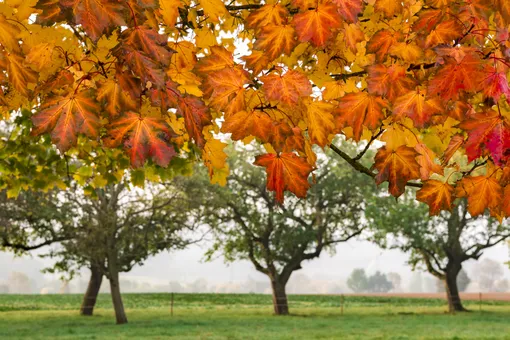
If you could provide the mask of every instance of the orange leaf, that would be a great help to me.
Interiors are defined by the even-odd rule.
[[[406,116],[412,119],[415,127],[421,128],[427,126],[433,114],[438,114],[444,111],[444,109],[440,101],[436,98],[427,98],[425,91],[416,90],[399,97],[395,100],[394,105],[393,114],[399,117],[404,117]]]
[[[442,164],[443,166],[447,164],[456,151],[463,145],[464,141],[464,137],[461,135],[457,134],[452,137],[443,155],[442,160]]]
[[[191,96],[187,96],[179,100],[177,111],[180,115],[184,117],[185,126],[190,137],[194,139],[197,146],[202,147],[205,143],[203,132],[203,128],[207,125],[211,124],[211,116],[208,107],[199,98]]]
[[[376,12],[377,11],[381,11],[385,13],[386,17],[392,17],[396,14],[400,13],[401,12],[403,8],[402,6],[402,2],[397,1],[393,0],[376,0],[375,5]]]
[[[97,92],[97,100],[103,104],[106,111],[112,117],[116,117],[121,113],[125,111],[136,110],[138,109],[138,103],[133,100],[129,94],[122,89],[118,82],[112,79],[108,79],[108,80],[101,84]]]
[[[388,98],[390,101],[394,101],[397,97],[409,91],[416,83],[410,78],[406,76],[406,68],[402,66],[395,64],[388,67],[382,64],[378,64],[368,67],[367,83],[369,92],[375,94]]]
[[[389,150],[384,146],[378,150],[375,159],[374,168],[378,170],[378,174],[374,177],[378,185],[385,181],[389,181],[389,191],[393,196],[398,197],[404,193],[406,184],[410,180],[420,178],[419,169],[419,165],[416,160],[418,153],[412,148],[403,145],[394,150]]]
[[[288,105],[296,105],[301,97],[309,96],[312,92],[312,86],[307,76],[302,73],[301,71],[290,70],[283,75],[271,74],[261,77],[260,80],[264,83],[262,88],[268,100],[280,101],[281,102]]]
[[[312,142],[322,147],[326,146],[329,142],[328,136],[333,133],[335,126],[335,121],[332,113],[333,105],[325,102],[317,101],[312,101],[314,102],[307,103],[306,120],[309,135]]]
[[[128,10],[119,2],[107,0],[61,0],[60,3],[63,7],[71,8],[74,13],[76,23],[81,25],[93,42],[97,42],[102,34],[109,31],[116,26],[126,26],[123,13]]]
[[[338,7],[338,11],[343,18],[343,19],[354,23],[358,21],[357,15],[361,13],[363,4],[363,0],[332,0]]]
[[[263,26],[258,36],[254,46],[256,49],[264,51],[267,56],[272,60],[276,59],[278,57],[283,53],[290,55],[296,44],[295,31],[293,27],[289,25],[282,25],[278,26],[274,25]]]
[[[442,175],[444,170],[440,164],[435,163],[436,156],[424,143],[420,143],[415,146],[416,151],[420,154],[415,158],[420,166],[420,176],[423,181],[429,179],[432,174],[435,173]]]
[[[258,138],[265,142],[269,142],[269,137],[273,126],[273,122],[266,113],[258,111],[251,112],[241,111],[234,114],[227,116],[220,130],[225,133],[232,133],[231,139],[236,140],[240,140],[249,136],[253,136]]]
[[[458,22],[458,19],[449,19],[451,20],[444,21],[440,23],[431,30],[425,41],[425,48],[430,48],[438,45],[445,44],[451,44],[453,40],[462,37],[463,26]]]
[[[372,131],[379,127],[380,123],[384,117],[383,109],[388,107],[388,102],[380,97],[371,95],[366,92],[360,92],[356,93],[350,93],[339,99],[339,103],[334,112],[337,120],[337,128],[341,129],[348,126],[353,128],[354,140],[359,141],[363,132],[363,128],[365,127]]]
[[[446,210],[451,211],[454,198],[453,194],[455,189],[450,184],[441,182],[436,180],[428,180],[423,183],[423,187],[416,193],[417,200],[425,203],[429,205],[429,211],[431,216],[438,215],[441,210]]]
[[[250,13],[246,20],[247,26],[249,28],[263,28],[268,25],[284,25],[287,21],[288,12],[286,8],[278,4],[267,4]]]
[[[170,62],[172,54],[175,52],[168,46],[168,38],[166,35],[160,34],[154,29],[145,25],[127,29],[122,32],[121,37],[124,41],[124,43],[136,49],[144,52],[148,57],[164,66],[168,66]]]
[[[105,145],[109,147],[117,147],[122,143],[130,156],[132,167],[141,167],[149,157],[157,164],[164,167],[168,165],[172,157],[176,154],[174,149],[170,142],[173,133],[167,123],[159,117],[145,116],[129,111],[107,126],[108,134],[104,139]]]
[[[309,10],[303,13],[296,14],[293,19],[293,23],[296,29],[299,40],[305,42],[309,41],[316,46],[324,46],[327,40],[333,36],[333,30],[341,27],[341,22],[338,15],[336,6],[327,3],[325,4],[319,4],[315,9]]]
[[[203,87],[205,95],[210,99],[210,105],[216,109],[225,111],[227,115],[241,111],[245,109],[245,90],[244,86],[250,82],[249,73],[240,67],[228,68],[214,72],[207,76]]]
[[[456,193],[457,197],[467,197],[468,201],[468,211],[472,217],[482,214],[488,208],[497,208],[501,201],[503,192],[501,186],[495,178],[488,176],[478,176],[472,177],[470,176],[462,178],[458,183],[456,187]]]
[[[310,185],[308,182],[308,176],[313,169],[311,165],[306,162],[306,159],[299,157],[293,153],[283,153],[279,155],[275,154],[266,154],[257,156],[254,163],[256,165],[265,167],[268,178],[267,181],[267,190],[276,192],[276,201],[283,204],[284,200],[284,191],[287,190],[292,192],[297,196],[301,198],[305,198]]]
[[[47,132],[51,132],[52,143],[56,144],[60,151],[65,152],[77,143],[77,134],[82,133],[92,138],[97,138],[99,134],[100,122],[97,114],[101,109],[94,99],[95,95],[92,91],[86,90],[76,94],[72,93],[65,97],[55,97],[48,100],[41,105],[40,111],[32,117],[34,128],[31,134],[38,135]]]
[[[367,45],[367,52],[376,54],[376,59],[379,61],[383,60],[385,56],[389,53],[390,48],[396,44],[400,40],[401,33],[388,30],[380,30],[374,34],[370,40]]]
[[[200,59],[195,68],[196,71],[201,75],[207,75],[208,73],[218,71],[226,68],[233,67],[235,64],[233,60],[232,53],[228,51],[228,50],[221,46],[211,46],[211,54],[208,56]]]
[[[471,53],[465,55],[458,63],[455,58],[449,57],[445,57],[446,63],[439,69],[434,78],[430,81],[428,93],[432,95],[438,94],[445,100],[453,99],[456,100],[460,98],[461,91],[470,92],[474,92],[478,91],[480,79],[482,79],[482,75],[480,70],[482,65],[480,60],[475,54]]]

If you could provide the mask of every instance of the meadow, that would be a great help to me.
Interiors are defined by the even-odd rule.
[[[486,301],[480,306],[478,301],[466,301],[465,305],[472,312],[453,315],[446,314],[445,300],[439,299],[419,299],[392,297],[380,297],[346,296],[343,305],[341,296],[313,295],[290,295],[289,300],[292,316],[272,316],[271,297],[267,295],[249,294],[174,294],[173,317],[170,312],[171,294],[124,294],[124,300],[130,324],[119,326],[115,325],[109,295],[101,294],[93,317],[78,316],[78,309],[81,302],[81,295],[0,295],[0,339],[188,339],[499,339],[510,339],[510,303],[503,301]]]

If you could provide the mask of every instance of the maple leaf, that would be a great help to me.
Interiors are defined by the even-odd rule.
[[[266,154],[257,156],[254,163],[256,165],[265,167],[268,178],[267,181],[267,190],[276,192],[276,201],[283,205],[284,199],[284,191],[287,190],[292,192],[297,196],[302,198],[306,197],[307,191],[310,186],[308,182],[308,176],[314,168],[303,158],[298,156],[293,153],[283,153],[279,154]]]
[[[384,146],[378,150],[375,159],[374,168],[378,170],[375,180],[378,185],[385,181],[389,181],[389,191],[393,196],[398,197],[404,193],[406,184],[410,180],[420,178],[419,169],[419,165],[416,160],[418,154],[414,148],[403,145],[394,150],[388,149]]]
[[[158,63],[147,56],[146,54],[127,45],[123,45],[124,49],[122,50],[117,50],[116,55],[121,58],[124,58],[135,75],[139,76],[144,84],[148,84],[149,83],[159,88],[164,87],[166,82],[165,72],[158,64]]]
[[[398,42],[389,48],[389,53],[400,58],[404,61],[408,63],[417,63],[423,55],[423,49],[414,43],[408,42]]]
[[[97,113],[100,109],[98,103],[94,100],[95,94],[92,90],[87,90],[76,93],[71,93],[65,97],[58,96],[47,100],[42,104],[40,110],[32,118],[33,126],[32,135],[39,135],[43,133],[50,132],[52,141],[62,152],[69,150],[72,146],[76,145],[78,133],[82,133],[91,138],[97,138],[99,134],[100,122]]]
[[[401,33],[388,30],[381,30],[376,32],[369,41],[367,45],[367,52],[376,54],[376,59],[379,61],[383,60],[385,56],[389,53],[390,48],[395,45],[400,40]]]
[[[382,64],[377,64],[372,66],[368,67],[367,83],[369,92],[375,94],[385,97],[392,101],[403,94],[409,91],[415,83],[411,78],[406,77],[406,68],[402,66],[395,64],[388,67]]]
[[[200,59],[195,68],[198,74],[206,76],[209,73],[222,70],[226,68],[233,67],[235,64],[233,60],[232,53],[223,47],[219,46],[211,46],[211,54],[206,57]]]
[[[290,55],[296,44],[295,31],[293,27],[289,25],[282,25],[278,26],[274,25],[270,25],[262,27],[254,46],[256,49],[264,51],[264,53],[270,60],[274,60],[283,53]]]
[[[451,211],[453,205],[454,197],[454,187],[447,183],[442,182],[437,180],[428,180],[423,183],[423,187],[416,193],[417,200],[425,203],[429,205],[429,211],[431,216],[438,215],[442,209],[443,210]]]
[[[332,0],[338,7],[338,11],[343,18],[344,19],[351,22],[357,22],[358,20],[357,16],[361,13],[363,5],[363,0]]]
[[[176,153],[170,142],[173,133],[168,125],[162,118],[151,115],[144,115],[134,112],[128,111],[107,126],[108,135],[103,139],[106,147],[117,147],[122,144],[130,156],[132,166],[136,168],[142,166],[149,157],[157,164],[166,168],[172,158]]]
[[[464,27],[459,23],[457,19],[451,19],[442,22],[438,24],[430,32],[425,41],[425,48],[428,48],[443,44],[450,44],[454,40],[461,37]]]
[[[415,146],[415,150],[420,154],[416,158],[416,160],[420,166],[420,177],[423,181],[429,179],[432,174],[435,173],[442,175],[444,170],[440,164],[435,163],[435,155],[424,143],[419,143]]]
[[[467,197],[468,203],[468,211],[470,215],[474,217],[484,213],[487,208],[498,208],[500,202],[502,198],[502,188],[496,179],[490,176],[470,176],[462,178],[457,184],[456,189],[456,197]]]
[[[0,44],[11,52],[15,52],[19,50],[19,42],[17,38],[20,32],[20,29],[12,23],[8,21],[6,17],[2,14],[0,14]]]
[[[41,10],[41,13],[38,14],[36,18],[36,22],[42,25],[52,25],[56,22],[64,21],[67,15],[69,10],[61,8],[60,4],[60,0],[39,0],[34,8]]]
[[[259,111],[247,112],[249,111],[241,111],[234,114],[228,115],[225,119],[224,123],[222,124],[221,131],[225,133],[232,133],[231,138],[234,140],[240,140],[250,136],[256,137],[266,142],[269,142],[269,138],[273,125],[273,121],[266,113]]]
[[[397,1],[391,0],[376,0],[375,3],[375,7],[376,11],[381,11],[385,13],[386,17],[391,17],[401,12],[403,8],[402,3]]]
[[[287,20],[288,13],[287,9],[279,4],[267,4],[254,11],[252,11],[246,20],[247,26],[249,28],[264,28],[265,26],[272,25],[280,26],[286,24]]]
[[[163,20],[168,27],[174,27],[177,19],[179,16],[179,7],[183,7],[183,5],[180,0],[167,0],[163,1],[160,1],[160,9],[159,11],[163,19]]]
[[[442,164],[444,165],[448,164],[449,160],[453,157],[454,153],[464,144],[464,138],[462,135],[458,134],[452,137],[443,155],[442,160]]]
[[[315,46],[324,46],[327,40],[332,37],[333,33],[332,30],[336,29],[341,27],[341,22],[338,16],[337,9],[333,4],[320,4],[314,9],[301,13],[295,15],[292,22],[296,29],[299,41],[310,42]]]
[[[488,97],[493,98],[495,102],[498,102],[502,94],[504,94],[508,102],[510,99],[510,87],[505,73],[501,72],[497,72],[497,70],[495,67],[487,65],[484,71],[487,75],[481,82],[480,86],[484,94]]]
[[[489,111],[484,113],[478,113],[474,115],[469,119],[461,123],[460,127],[468,132],[468,139],[466,143],[466,150],[469,162],[483,155],[485,150],[488,150],[493,160],[497,165],[501,165],[507,161],[510,157],[510,127],[506,121],[495,111]]]
[[[459,63],[455,58],[445,57],[446,62],[439,70],[430,82],[428,90],[429,94],[437,94],[446,100],[450,99],[457,100],[461,96],[461,91],[470,92],[476,92],[479,87],[479,80],[483,77],[480,70],[482,65],[479,58],[473,54],[466,54]]]
[[[334,112],[336,119],[337,128],[341,129],[347,126],[352,127],[355,141],[360,141],[364,126],[370,130],[374,131],[380,124],[384,116],[383,108],[388,108],[387,101],[378,96],[374,96],[365,92],[359,92],[357,93],[350,93],[339,99],[339,103]]]
[[[309,96],[312,92],[312,85],[306,76],[301,72],[294,70],[288,70],[284,75],[271,74],[261,77],[260,79],[263,83],[262,88],[268,100],[281,102],[288,105],[296,105],[301,97]]]
[[[329,144],[328,136],[333,133],[335,126],[335,121],[332,113],[333,105],[325,102],[317,101],[312,101],[306,105],[307,110],[306,113],[306,121],[310,138],[313,143],[323,147]]]
[[[250,78],[248,73],[241,68],[227,68],[220,71],[214,72],[207,77],[203,86],[205,95],[210,98],[210,105],[218,110],[224,110],[228,114],[229,114],[241,111],[245,109],[245,85],[250,83]]]
[[[501,14],[507,25],[510,24],[510,4],[508,1],[504,0],[492,0],[490,1],[494,4],[490,4],[493,6],[497,9],[497,12]]]
[[[121,37],[124,40],[124,44],[129,45],[134,49],[142,51],[151,59],[155,62],[159,63],[164,66],[168,66],[172,55],[175,51],[171,50],[168,44],[168,36],[158,33],[158,31],[148,26],[143,26],[137,26],[123,31]]]
[[[254,75],[257,75],[261,73],[267,66],[271,60],[269,58],[263,51],[253,50],[251,54],[247,56],[242,57],[242,58],[246,63],[247,68],[251,69],[252,70]]]
[[[102,103],[107,113],[113,118],[117,116],[121,113],[125,111],[136,111],[138,108],[138,103],[132,99],[130,95],[125,91],[121,87],[118,82],[112,79],[108,79],[108,80],[102,83],[97,91],[97,100]]]
[[[202,148],[205,143],[203,132],[203,128],[211,123],[211,116],[207,106],[198,98],[191,96],[187,96],[178,101],[178,113],[184,117],[185,125],[189,135],[194,139],[196,144]]]
[[[441,113],[444,109],[439,99],[435,98],[427,98],[426,92],[418,90],[409,92],[397,98],[394,103],[393,114],[399,117],[404,117],[406,116],[412,119],[415,127],[425,127],[430,120],[432,115]]]
[[[61,7],[72,9],[76,23],[81,25],[93,42],[97,42],[103,33],[106,33],[113,28],[119,26],[126,26],[124,19],[124,15],[127,10],[124,6],[117,2],[106,0],[61,0],[60,3]]]
[[[13,53],[5,55],[7,62],[7,67],[8,77],[10,81],[18,92],[27,97],[29,93],[29,83],[37,83],[38,76],[34,71],[29,68],[25,67],[24,63],[24,59],[20,56]]]
[[[222,17],[228,15],[228,12],[222,0],[201,0],[200,3],[204,9],[204,13],[214,22],[218,22],[220,17]]]
[[[283,121],[278,122],[273,122],[270,132],[268,136],[268,141],[271,145],[278,153],[284,150],[288,139],[294,135],[293,131],[290,125]]]

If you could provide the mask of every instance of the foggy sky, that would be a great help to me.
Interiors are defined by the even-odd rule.
[[[121,273],[121,277],[164,285],[171,281],[176,281],[180,283],[190,283],[199,279],[203,279],[212,284],[225,284],[233,282],[243,282],[249,279],[253,279],[257,281],[268,281],[266,277],[255,270],[249,261],[239,261],[226,265],[221,257],[211,262],[205,262],[203,257],[207,244],[191,246],[184,250],[162,253],[147,260],[143,266],[138,266],[128,273]],[[327,252],[323,252],[320,258],[303,263],[303,269],[295,272],[306,276],[314,280],[337,282],[345,286],[345,281],[354,268],[365,268],[369,274],[378,270],[382,272],[396,272],[401,274],[404,286],[410,279],[412,274],[411,269],[406,263],[407,255],[397,250],[384,250],[367,241],[351,240],[336,247],[336,254],[331,255]],[[55,275],[41,274],[39,270],[53,263],[48,259],[41,259],[35,255],[14,258],[12,253],[0,253],[0,280],[6,280],[10,272],[15,271],[24,273],[34,281],[58,279]],[[508,248],[505,242],[485,251],[481,259],[488,257],[502,263],[509,261]],[[463,266],[471,277],[476,261],[469,261]],[[510,270],[504,265],[506,278],[510,278]],[[84,271],[82,277],[83,281],[88,279],[88,272]]]

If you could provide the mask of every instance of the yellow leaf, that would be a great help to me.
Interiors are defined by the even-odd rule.
[[[205,15],[208,16],[211,21],[215,22],[219,22],[219,17],[222,17],[228,15],[228,12],[222,0],[201,0],[201,4],[204,10]]]
[[[307,101],[305,103],[307,108],[306,115],[306,120],[308,127],[308,132],[312,143],[316,144],[323,147],[329,144],[329,136],[333,131],[335,127],[335,121],[333,115],[332,116],[333,105],[325,102],[315,101]]]
[[[178,19],[179,13],[178,8],[183,6],[180,0],[162,0],[159,2],[160,6],[160,13],[163,18],[163,20],[168,27],[173,28],[175,25],[177,17]]]

